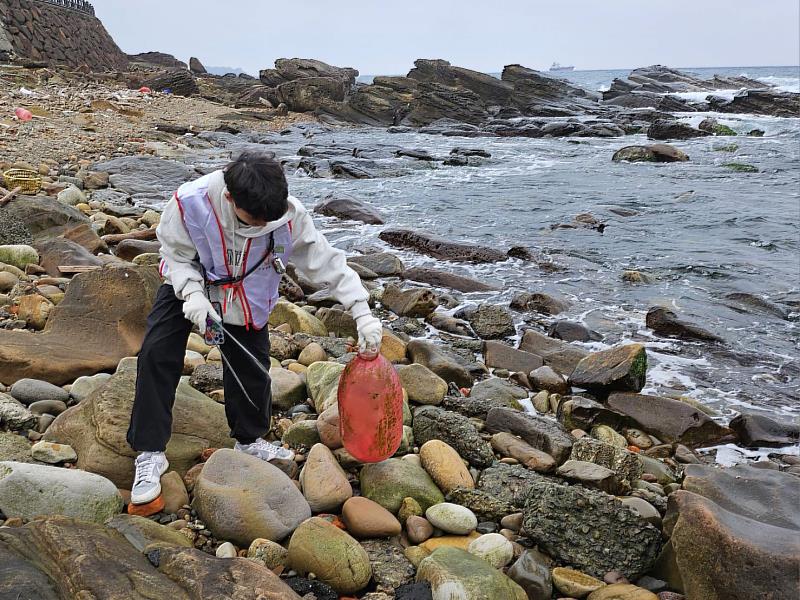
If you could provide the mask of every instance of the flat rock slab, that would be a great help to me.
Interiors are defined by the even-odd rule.
[[[466,262],[487,263],[503,261],[508,258],[507,253],[491,248],[479,246],[474,244],[453,242],[443,238],[419,232],[402,229],[391,229],[383,231],[380,235],[380,239],[395,247],[406,248],[443,260],[448,260],[458,262]]]
[[[731,430],[715,422],[706,414],[689,404],[674,399],[631,393],[613,393],[608,398],[607,407],[632,419],[642,429],[654,435],[665,442],[677,442],[693,447],[714,444],[733,434]]]
[[[65,598],[81,598],[143,600],[166,598],[173,600],[188,600],[201,597],[230,598],[237,600],[300,600],[298,596],[267,568],[244,558],[218,559],[194,549],[162,545],[144,555],[113,529],[64,517],[50,517],[34,521],[22,527],[0,529],[0,597],[57,600]]]
[[[8,385],[22,378],[40,379],[58,385],[68,383],[84,375],[91,375],[106,370],[113,370],[121,359],[138,353],[145,331],[147,317],[160,282],[156,267],[109,267],[77,275],[68,286],[63,300],[52,310],[44,331],[34,334],[16,331],[0,331],[0,381]]]

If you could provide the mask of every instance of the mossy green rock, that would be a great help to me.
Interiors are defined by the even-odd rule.
[[[613,391],[640,391],[644,386],[646,378],[647,362],[645,347],[640,344],[627,344],[591,354],[580,361],[570,377],[570,383],[574,386],[585,389],[594,393],[604,394]]]
[[[280,300],[275,306],[272,311],[269,318],[269,325],[276,326],[285,323],[289,324],[293,333],[303,333],[320,336],[327,336],[327,330],[324,324],[314,316],[300,307],[288,301]]]
[[[288,548],[288,565],[303,575],[314,573],[319,580],[329,585],[340,594],[351,594],[360,590],[366,586],[372,576],[372,572],[368,554],[358,542],[345,532],[322,518],[312,517],[301,524],[292,535]]]
[[[720,124],[715,124],[712,129],[712,133],[717,136],[736,136],[737,132],[730,127],[726,125]]]
[[[422,560],[417,571],[417,582],[428,581],[431,586],[433,598],[468,600],[527,600],[527,596],[523,588],[485,561],[463,550],[450,547],[441,547],[433,552],[430,556]]]
[[[18,268],[22,270],[29,264],[38,264],[39,260],[39,254],[33,247],[21,244],[19,245],[6,245],[0,246],[0,263],[4,263]]]
[[[343,371],[345,366],[339,363],[324,361],[311,363],[306,372],[306,384],[308,392],[317,411],[320,414],[336,402],[338,392],[339,380]]]
[[[727,163],[722,166],[736,172],[753,173],[759,172],[759,169],[755,166],[744,163]]]
[[[364,496],[376,502],[394,514],[398,512],[404,499],[410,497],[418,502],[422,510],[426,510],[431,506],[444,501],[443,495],[435,483],[423,468],[405,460],[399,459],[389,459],[378,463],[367,465],[362,469],[360,476],[361,489]]]
[[[312,420],[305,420],[292,424],[283,436],[282,441],[293,447],[303,447],[310,448],[321,441],[316,421]]]

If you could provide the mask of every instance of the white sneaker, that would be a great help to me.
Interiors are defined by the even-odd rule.
[[[288,450],[259,438],[254,442],[250,444],[242,444],[238,442],[235,445],[234,450],[242,452],[259,458],[266,461],[280,460],[289,461],[294,460],[295,454],[292,450]]]
[[[136,457],[135,464],[136,468],[134,482],[131,492],[131,504],[144,504],[154,501],[161,493],[160,477],[169,469],[169,464],[164,452],[143,452]]]

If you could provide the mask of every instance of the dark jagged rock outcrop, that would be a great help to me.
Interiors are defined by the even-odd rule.
[[[151,51],[132,55],[128,55],[128,59],[139,66],[148,67],[153,70],[172,69],[187,69],[188,65],[171,54],[155,51]]]
[[[539,116],[562,116],[579,114],[596,109],[598,97],[584,89],[573,85],[564,80],[547,76],[534,70],[516,64],[505,66],[501,77],[502,81],[512,85],[513,89],[511,96],[512,104],[518,108],[524,115]]]
[[[800,114],[800,94],[767,90],[746,90],[729,99],[717,96],[710,96],[708,100],[712,110],[727,113],[745,113],[766,115],[789,118],[797,118]]]
[[[444,238],[404,229],[387,229],[380,234],[380,239],[396,247],[412,249],[435,258],[460,262],[470,262],[485,263],[502,261],[507,258],[507,254],[493,248],[478,246],[473,244],[452,242]]]
[[[167,71],[145,80],[145,84],[153,90],[162,92],[167,91],[180,96],[189,96],[199,93],[199,88],[195,78],[189,70],[185,69]]]

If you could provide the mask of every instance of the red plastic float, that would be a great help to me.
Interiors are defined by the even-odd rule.
[[[338,401],[340,421],[340,431],[344,447],[357,460],[367,463],[380,462],[394,455],[402,441],[403,429],[403,392],[399,378],[392,364],[381,353],[373,356],[359,354],[345,368],[341,376],[338,391]]]
[[[15,109],[15,114],[20,121],[30,121],[33,117],[32,113],[28,110],[20,107]]]

